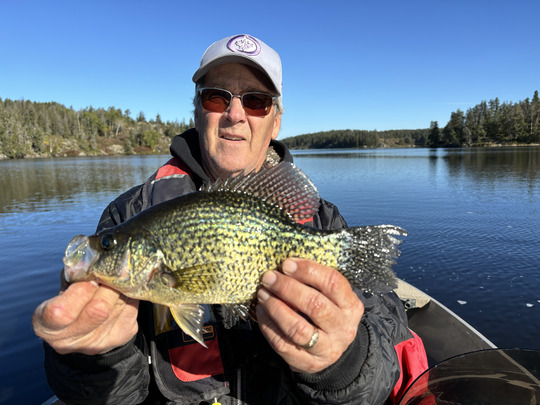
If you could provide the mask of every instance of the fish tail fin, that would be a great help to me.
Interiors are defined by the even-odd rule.
[[[339,268],[346,278],[355,286],[367,292],[379,292],[387,290],[387,287],[396,288],[397,282],[392,267],[400,253],[397,247],[402,241],[394,236],[406,236],[407,232],[399,227],[388,225],[381,225],[377,226],[370,226],[347,228],[342,231],[344,245],[338,261]]]
[[[171,314],[178,325],[183,331],[207,349],[205,342],[204,344],[203,329],[204,322],[203,318],[204,314],[204,308],[198,304],[178,304],[170,307]]]

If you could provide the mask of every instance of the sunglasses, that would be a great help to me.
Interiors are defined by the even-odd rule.
[[[247,115],[260,117],[268,115],[270,113],[270,109],[276,97],[270,94],[261,92],[247,92],[240,95],[236,95],[227,90],[216,88],[200,88],[198,91],[204,109],[213,112],[222,113],[227,110],[233,98],[237,97],[240,98],[242,105]]]

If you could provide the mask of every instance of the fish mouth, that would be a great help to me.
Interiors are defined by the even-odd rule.
[[[97,259],[99,255],[99,253],[89,245],[89,238],[84,235],[78,235],[71,240],[66,249],[63,260],[64,264],[64,276],[67,282],[83,281],[88,278],[88,270]]]

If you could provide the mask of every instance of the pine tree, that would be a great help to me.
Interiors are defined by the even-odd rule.
[[[441,142],[441,135],[439,127],[437,121],[431,121],[429,134],[428,136],[427,145],[431,147],[436,147],[440,146]]]

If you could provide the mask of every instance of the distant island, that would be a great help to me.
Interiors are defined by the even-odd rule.
[[[25,100],[0,99],[0,159],[6,159],[46,157],[151,154],[168,153],[170,142],[174,136],[194,126],[193,120],[185,121],[163,122],[159,114],[148,121],[142,111],[133,119],[129,110],[123,111],[112,106],[107,109],[88,107],[78,111],[55,102],[42,103]],[[464,112],[460,110],[451,113],[449,121],[444,127],[440,127],[437,121],[432,121],[429,128],[380,131],[355,130],[351,129],[326,131],[289,137],[281,140],[292,149],[360,148],[409,147],[462,147],[508,145],[527,145],[540,144],[540,101],[537,89],[532,98],[517,102],[501,102],[497,99],[482,102]]]

